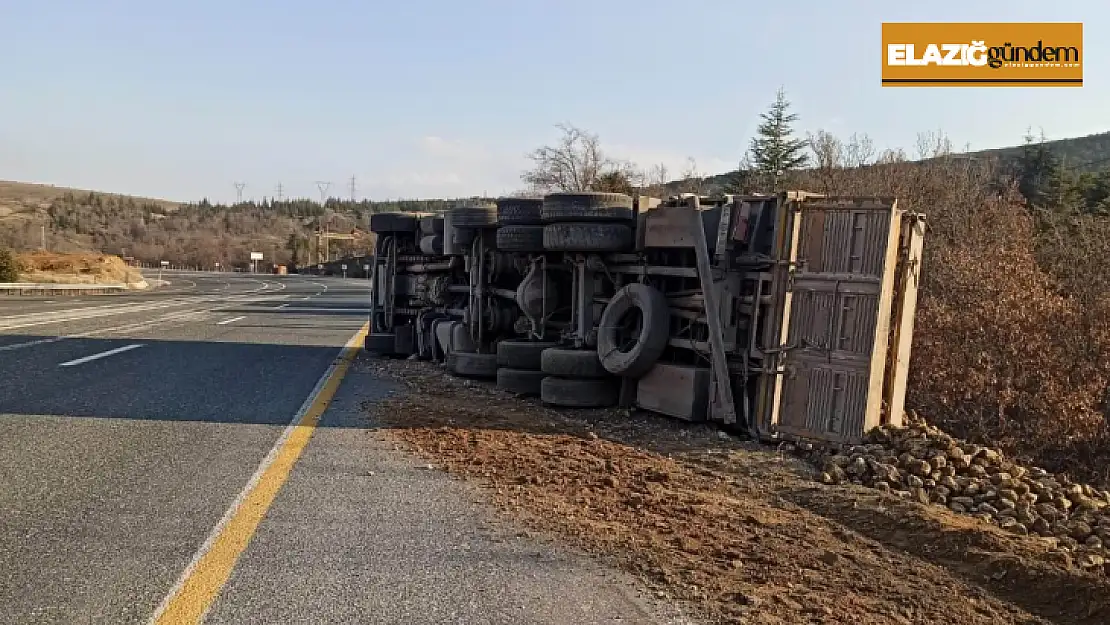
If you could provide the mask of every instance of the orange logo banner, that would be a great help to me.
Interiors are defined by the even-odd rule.
[[[1001,87],[1006,86],[1081,87],[1083,83],[1082,23],[882,23],[882,85],[929,87],[944,86]]]

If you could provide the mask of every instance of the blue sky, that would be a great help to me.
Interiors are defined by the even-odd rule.
[[[568,122],[598,134],[607,152],[643,165],[664,162],[676,173],[690,156],[710,174],[733,168],[746,149],[759,117],[782,85],[793,104],[799,133],[823,128],[837,134],[868,133],[878,148],[914,147],[918,131],[944,130],[957,146],[977,149],[1018,143],[1029,125],[1057,139],[1110,130],[1110,4],[1100,0],[1008,1],[1003,14],[997,3],[896,3],[867,0],[749,3],[738,0],[483,0],[331,1],[0,0],[0,77],[0,179],[30,181],[176,199],[235,199],[234,181],[245,181],[244,197],[272,196],[279,181],[288,196],[319,197],[314,180],[331,181],[331,195],[346,196],[350,177],[356,176],[359,198],[433,197],[508,192],[516,189],[529,151],[558,137],[554,124]],[[883,89],[879,84],[880,24],[884,21],[1004,21],[1085,21],[1085,86],[1081,88]]]

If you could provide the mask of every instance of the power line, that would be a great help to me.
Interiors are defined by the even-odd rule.
[[[234,185],[236,189],[237,193],[237,203],[242,204],[242,199],[243,190],[247,184],[245,182],[235,182]]]

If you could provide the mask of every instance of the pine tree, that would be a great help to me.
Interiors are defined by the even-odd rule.
[[[757,136],[752,139],[750,149],[751,160],[757,173],[764,174],[776,179],[783,174],[807,166],[809,162],[809,156],[805,151],[807,147],[806,141],[792,136],[791,124],[797,120],[797,115],[789,112],[790,103],[786,98],[784,90],[780,88],[775,101],[766,112],[760,115],[762,121],[757,128]]]

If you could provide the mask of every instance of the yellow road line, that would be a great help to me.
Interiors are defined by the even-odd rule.
[[[246,548],[279,491],[286,481],[359,349],[369,329],[368,322],[347,343],[337,360],[323,377],[308,406],[297,420],[288,427],[239,497],[202,547],[189,567],[149,621],[153,625],[181,625],[201,622],[230,575],[239,557]]]

